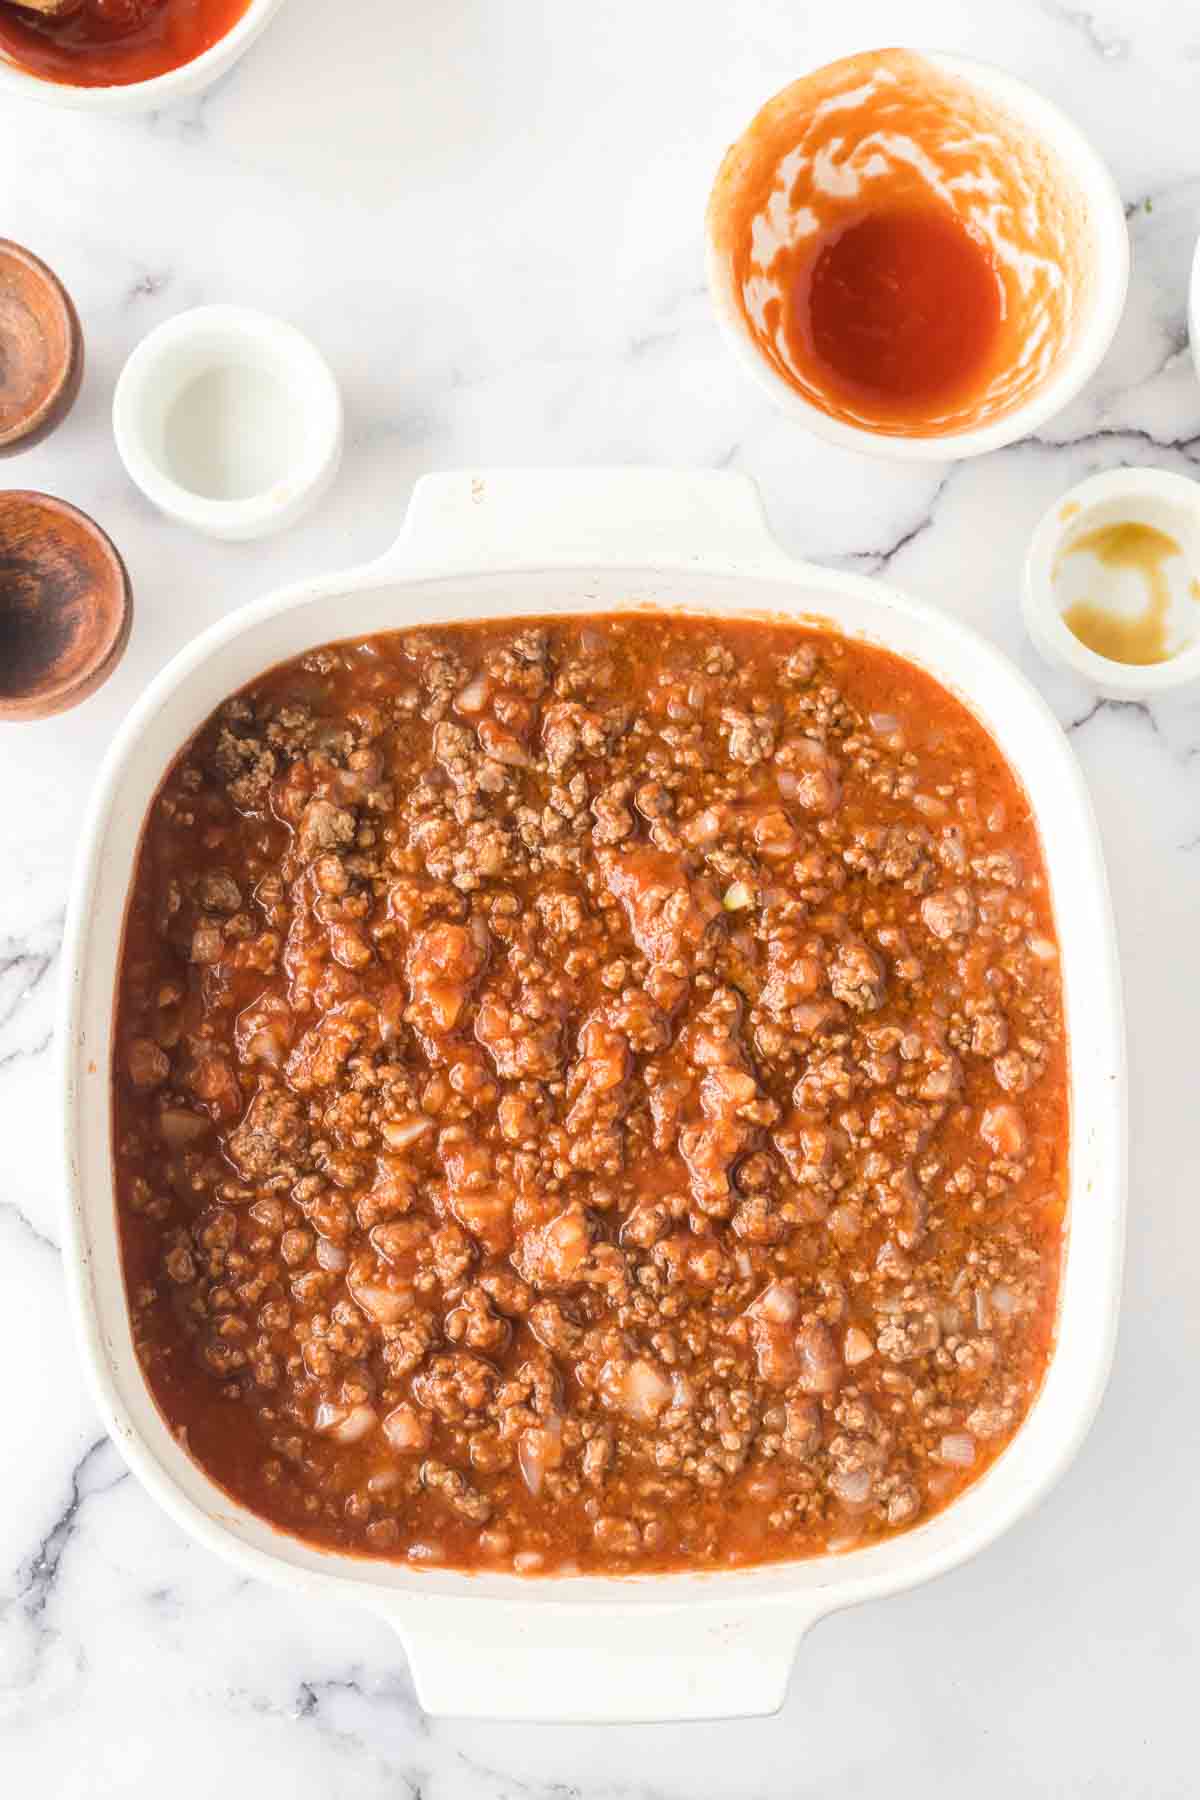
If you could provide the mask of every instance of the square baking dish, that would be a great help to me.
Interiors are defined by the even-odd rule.
[[[1124,1240],[1126,1083],[1119,971],[1106,877],[1087,790],[1065,736],[1036,692],[993,647],[951,618],[876,581],[792,561],[771,541],[753,484],[732,474],[623,470],[429,475],[417,485],[399,541],[379,562],[293,586],[220,621],[185,648],[149,686],[105,758],[81,844],[66,928],[60,1024],[67,1207],[64,1250],[78,1335],[106,1427],[139,1479],[187,1533],[253,1577],[358,1602],[393,1623],[408,1653],[419,1700],[432,1713],[517,1720],[632,1721],[761,1715],[781,1706],[800,1639],[817,1620],[839,1609],[906,1589],[955,1567],[992,1541],[1043,1497],[1077,1452],[1103,1394],[1115,1339]],[[786,615],[815,619],[919,663],[968,705],[990,730],[1026,787],[1042,836],[1060,939],[1068,1034],[1072,1133],[1067,1244],[1055,1349],[1040,1396],[1012,1443],[976,1485],[925,1525],[877,1545],[802,1562],[700,1574],[525,1579],[388,1564],[306,1546],[234,1503],[185,1453],[156,1409],[134,1354],[119,1254],[112,1173],[110,1083],[114,989],[127,892],[144,817],[170,761],[221,700],[273,665],[331,639],[452,620],[632,608],[719,615]]]

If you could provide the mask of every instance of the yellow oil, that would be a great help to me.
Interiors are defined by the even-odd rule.
[[[1081,643],[1103,657],[1128,665],[1151,665],[1169,660],[1175,653],[1169,634],[1171,592],[1164,564],[1182,553],[1178,542],[1165,531],[1138,521],[1125,521],[1093,529],[1072,541],[1063,551],[1055,565],[1055,576],[1068,556],[1088,552],[1106,568],[1118,572],[1135,571],[1143,577],[1147,592],[1145,608],[1137,615],[1120,614],[1086,599],[1075,602],[1063,614],[1064,622]],[[1200,597],[1200,590],[1194,580],[1190,587],[1194,597]]]

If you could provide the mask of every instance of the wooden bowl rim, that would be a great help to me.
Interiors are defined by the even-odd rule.
[[[37,254],[14,240],[0,237],[0,266],[6,261],[23,266],[38,282],[57,312],[63,329],[64,351],[50,386],[40,402],[7,430],[0,429],[0,452],[17,448],[24,439],[37,433],[57,405],[79,369],[82,346],[82,328],[71,296],[59,277]]]
[[[7,502],[30,504],[53,516],[70,518],[81,526],[85,535],[96,543],[107,566],[113,590],[119,599],[110,629],[101,636],[88,660],[70,677],[37,686],[20,695],[0,696],[0,722],[16,722],[36,719],[64,711],[102,684],[118,663],[127,643],[132,621],[132,586],[125,561],[106,531],[86,513],[69,502],[38,490],[0,488],[0,522]]]

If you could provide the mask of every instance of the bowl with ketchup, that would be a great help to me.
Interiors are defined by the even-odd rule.
[[[16,93],[49,104],[80,110],[127,112],[152,109],[207,86],[239,58],[267,24],[283,0],[19,0],[0,0],[0,92]]]
[[[1124,306],[1129,267],[1128,235],[1120,196],[1106,166],[1072,122],[1041,96],[1001,70],[956,56],[890,48],[849,57],[804,76],[770,100],[723,158],[706,215],[709,283],[719,322],[740,359],[780,406],[820,435],[845,447],[893,457],[945,460],[979,454],[1026,436],[1075,397],[1107,351]]]

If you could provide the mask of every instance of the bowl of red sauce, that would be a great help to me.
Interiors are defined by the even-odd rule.
[[[0,0],[0,93],[16,93],[41,102],[79,110],[126,112],[152,109],[207,86],[236,62],[269,21],[283,0],[71,0],[64,11],[44,12]]]
[[[1000,447],[1030,433],[1077,394],[1108,348],[1123,309],[1130,261],[1121,197],[1105,165],[1076,126],[1050,102],[1003,71],[960,57],[887,48],[850,57],[802,76],[765,105],[723,159],[710,198],[706,225],[709,282],[719,322],[740,358],[778,404],[819,434],[849,448],[898,457],[959,458]]]

